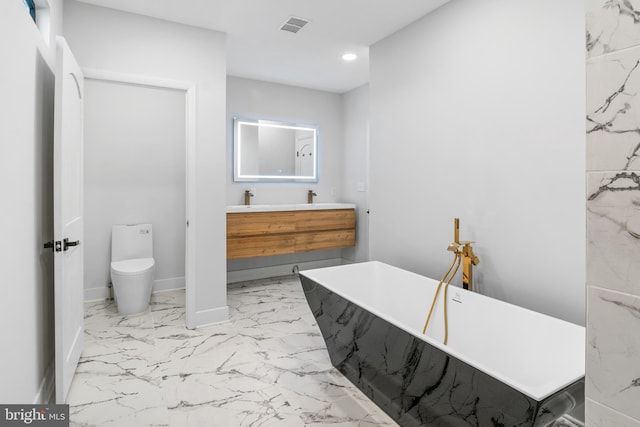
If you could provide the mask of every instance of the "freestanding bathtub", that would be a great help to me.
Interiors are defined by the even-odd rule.
[[[306,298],[322,333],[333,365],[380,407],[402,426],[426,426],[533,427],[546,426],[584,401],[585,331],[583,327],[452,286],[448,290],[449,337],[447,346],[442,344],[444,333],[442,291],[425,336],[421,332],[438,283],[439,282],[377,261],[303,271],[300,275]]]

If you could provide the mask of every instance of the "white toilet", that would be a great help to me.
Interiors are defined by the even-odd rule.
[[[140,313],[146,310],[149,304],[153,283],[155,268],[155,263],[153,258],[152,237],[152,224],[135,224],[131,225],[112,225],[112,249],[111,276],[117,307],[119,312],[126,315]]]

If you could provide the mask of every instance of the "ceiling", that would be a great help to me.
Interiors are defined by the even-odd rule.
[[[199,0],[78,0],[86,3],[106,7],[223,32],[227,34],[227,71],[230,75],[342,93],[367,83],[369,78],[369,47],[450,0]],[[290,17],[298,17],[311,21],[295,34],[279,29]],[[340,58],[345,51],[358,54],[358,60],[346,62]]]

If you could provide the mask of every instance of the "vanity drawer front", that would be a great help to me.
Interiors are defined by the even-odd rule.
[[[295,219],[294,212],[290,211],[282,212],[269,212],[227,213],[227,237],[255,236],[259,235],[285,233],[295,232]]]
[[[346,229],[344,230],[337,230],[313,232],[297,234],[296,236],[295,247],[296,252],[305,252],[319,250],[335,249],[355,246],[355,230],[351,229]]]
[[[236,259],[265,256],[269,256],[295,253],[296,241],[295,234],[278,234],[274,235],[267,235],[246,237],[234,238],[227,238],[227,259]]]
[[[323,210],[295,211],[296,232],[301,232],[321,230],[355,229],[355,213],[354,209],[336,209],[334,210]]]
[[[330,249],[335,249],[355,246],[355,209],[326,209],[325,210],[227,213],[227,259],[235,259],[279,255]]]

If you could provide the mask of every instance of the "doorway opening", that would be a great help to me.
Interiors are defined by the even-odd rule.
[[[110,292],[106,286],[110,280],[111,226],[115,224],[150,223],[153,227],[153,252],[156,265],[154,292],[184,288],[186,292],[185,310],[188,324],[194,310],[192,278],[193,262],[189,224],[189,213],[193,211],[195,123],[195,85],[188,83],[86,69],[85,134],[85,263],[86,300],[106,298]]]

